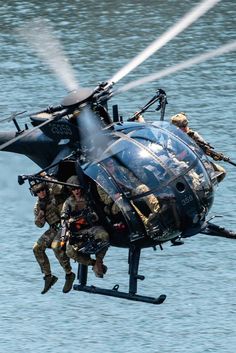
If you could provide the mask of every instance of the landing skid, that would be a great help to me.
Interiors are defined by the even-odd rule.
[[[74,286],[74,290],[86,292],[95,294],[99,294],[108,296],[121,298],[130,300],[135,301],[150,303],[155,304],[162,304],[166,298],[166,295],[161,295],[157,298],[144,296],[135,294],[132,294],[124,292],[118,291],[119,286],[117,285],[114,286],[113,289],[106,289],[98,287],[92,286],[84,286],[79,284],[75,284]]]
[[[143,302],[154,304],[162,304],[166,298],[166,295],[163,294],[158,297],[150,297],[136,294],[137,292],[137,283],[138,279],[143,281],[145,278],[144,276],[138,275],[138,269],[141,249],[134,246],[129,248],[129,292],[123,292],[119,291],[119,285],[115,285],[112,289],[107,289],[94,286],[87,286],[88,267],[84,265],[79,264],[78,271],[78,276],[79,284],[74,284],[74,290],[81,291],[94,294],[97,294],[126,299],[134,301]]]

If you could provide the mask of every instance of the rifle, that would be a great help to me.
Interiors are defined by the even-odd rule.
[[[211,150],[210,149],[209,154],[214,160],[222,160],[235,166],[236,166],[236,163],[232,161],[229,157],[224,155],[223,153],[214,151],[215,150]],[[205,153],[208,154],[208,153],[209,152]]]
[[[214,147],[213,147],[207,143],[199,141],[197,141],[197,144],[201,147],[205,154],[209,155],[211,157],[215,160],[221,160],[231,164],[235,166],[236,166],[236,163],[232,161],[229,157],[224,155],[223,153],[214,151]]]

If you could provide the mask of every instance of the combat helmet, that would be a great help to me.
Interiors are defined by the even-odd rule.
[[[187,126],[189,122],[187,116],[184,112],[181,112],[171,117],[171,123],[180,128],[183,128]]]
[[[71,184],[76,186],[74,187],[77,187],[83,189],[83,185],[82,187],[81,184],[77,175],[73,175],[67,179],[66,183]],[[68,186],[68,188],[72,188],[72,186]]]
[[[32,184],[30,189],[34,196],[37,196],[37,193],[43,190],[47,190],[45,191],[48,192],[48,187],[47,183],[43,182],[39,183],[35,183],[33,186]]]

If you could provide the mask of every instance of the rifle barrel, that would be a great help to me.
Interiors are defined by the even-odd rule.
[[[228,158],[228,163],[229,163],[234,166],[236,166],[236,163],[232,161],[229,159]]]

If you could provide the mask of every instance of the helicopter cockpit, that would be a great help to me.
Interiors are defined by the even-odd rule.
[[[158,122],[151,125],[140,124],[138,128],[132,128],[127,124],[120,124],[114,133],[114,140],[95,163],[90,164],[84,169],[85,174],[95,181],[97,188],[106,196],[102,198],[103,205],[110,219],[114,218],[114,222],[121,221],[128,229],[133,241],[145,238],[155,243],[171,240],[180,235],[187,236],[196,234],[203,223],[213,201],[213,190],[215,179],[210,176],[214,174],[212,166],[199,147],[178,129],[165,122]]]

